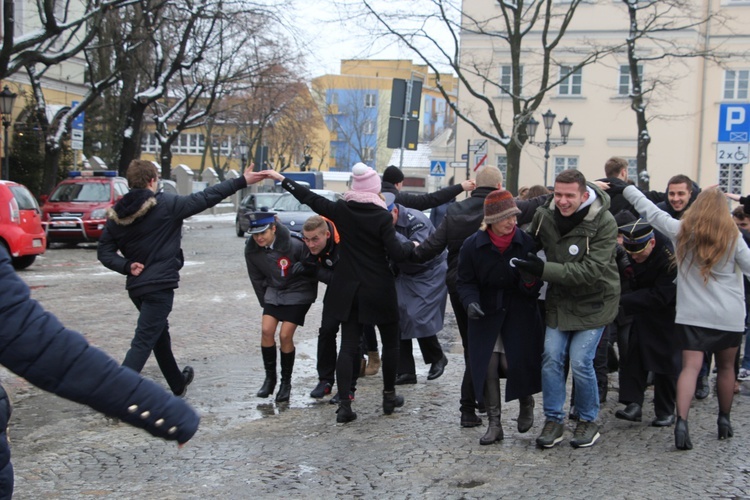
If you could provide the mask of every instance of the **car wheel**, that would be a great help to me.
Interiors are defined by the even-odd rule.
[[[12,264],[14,268],[18,270],[28,268],[35,260],[37,255],[28,255],[24,256],[12,258]]]
[[[240,221],[239,218],[236,218],[235,227],[236,231],[236,235],[239,237],[244,237],[245,233],[245,232],[241,227]]]

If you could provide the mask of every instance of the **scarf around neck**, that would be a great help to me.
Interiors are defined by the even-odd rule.
[[[385,202],[380,195],[368,192],[356,191],[349,191],[344,194],[344,200],[348,202],[351,201],[362,203],[371,203],[379,206],[383,208],[383,209],[387,209]]]

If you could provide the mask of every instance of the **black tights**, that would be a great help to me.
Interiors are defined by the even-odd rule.
[[[336,375],[339,393],[342,398],[350,393],[351,387],[353,359],[357,356],[364,326],[359,322],[350,320],[342,323],[341,328],[342,333],[341,346],[337,362]],[[398,322],[386,324],[377,324],[378,330],[380,334],[382,346],[382,354],[381,358],[383,377],[384,391],[394,391],[399,354],[399,333]]]

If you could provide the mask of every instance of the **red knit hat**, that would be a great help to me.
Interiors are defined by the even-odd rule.
[[[493,191],[487,195],[484,201],[484,223],[490,225],[512,216],[520,214],[521,210],[518,208],[512,195],[509,191],[500,189]]]

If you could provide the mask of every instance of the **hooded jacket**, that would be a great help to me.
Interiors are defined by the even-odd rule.
[[[582,221],[565,235],[561,235],[554,217],[555,205],[554,198],[547,204],[538,208],[528,232],[532,235],[545,251],[546,257],[542,279],[549,283],[545,303],[547,326],[564,331],[575,331],[603,327],[614,320],[618,311],[620,291],[620,283],[616,260],[616,247],[617,225],[609,210],[609,196],[592,183],[587,183],[590,196],[594,198],[589,205],[589,211]]]
[[[235,192],[247,186],[245,178],[241,176],[209,187],[200,192],[185,196],[162,192],[154,193],[147,189],[132,189],[113,207],[108,210],[108,220],[99,242],[97,256],[101,263],[108,268],[127,276],[126,287],[132,297],[136,297],[154,291],[178,287],[179,271],[184,263],[181,242],[183,220],[217,204]],[[130,265],[135,262],[143,264],[144,268],[139,276],[130,275]]]

